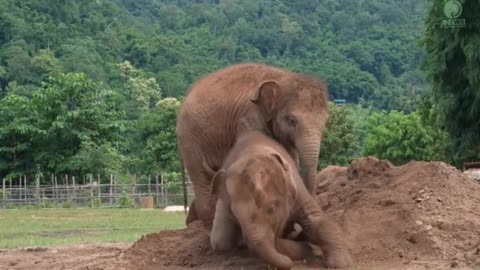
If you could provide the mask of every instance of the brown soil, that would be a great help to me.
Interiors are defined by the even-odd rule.
[[[480,184],[467,177],[461,172],[452,167],[440,162],[413,162],[397,167],[385,161],[367,157],[359,160],[350,167],[330,166],[318,174],[318,201],[322,208],[340,224],[350,241],[351,249],[357,265],[351,269],[398,269],[402,270],[425,269],[480,269]],[[267,269],[267,266],[245,249],[225,254],[218,254],[212,251],[209,245],[208,234],[199,223],[193,223],[189,228],[173,231],[165,231],[144,236],[130,247],[107,246],[93,245],[88,249],[76,246],[58,250],[55,254],[48,251],[33,251],[17,250],[0,252],[0,269],[131,269],[135,270],[172,269]],[[311,259],[305,262],[298,262],[296,269],[319,269],[320,261],[316,259]]]

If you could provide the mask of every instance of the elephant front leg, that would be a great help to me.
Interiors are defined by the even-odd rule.
[[[191,207],[186,220],[187,225],[192,222],[196,220],[201,220],[206,228],[210,229],[214,218],[216,198],[210,194],[210,190],[211,176],[205,172],[202,163],[203,159],[195,156],[191,156],[185,160],[185,165],[189,174],[191,181],[193,185],[194,195],[194,199],[192,202]]]

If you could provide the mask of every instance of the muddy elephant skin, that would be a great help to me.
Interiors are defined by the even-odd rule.
[[[345,242],[338,227],[324,215],[312,195],[308,192],[303,183],[296,164],[284,148],[273,140],[260,132],[251,130],[240,137],[220,170],[213,176],[211,192],[218,197],[210,241],[214,250],[221,251],[231,250],[237,246],[243,236],[248,247],[264,260],[274,266],[281,269],[290,269],[293,265],[292,259],[298,259],[310,252],[309,247],[306,243],[282,239],[285,226],[292,220],[300,225],[304,231],[307,241],[320,247],[325,257],[325,266],[329,268],[343,268],[351,265],[351,259]]]
[[[212,176],[221,166],[226,156],[233,146],[238,135],[240,120],[244,119],[257,129],[270,136],[283,145],[294,159],[298,159],[305,184],[308,190],[313,193],[323,127],[328,117],[328,104],[327,87],[321,80],[267,65],[246,63],[231,66],[207,75],[194,84],[187,95],[180,109],[177,120],[177,140],[182,164],[188,173],[193,186],[195,200],[192,204],[187,219],[187,224],[196,219],[202,220],[208,228],[212,224],[216,198],[211,197],[209,189]]]

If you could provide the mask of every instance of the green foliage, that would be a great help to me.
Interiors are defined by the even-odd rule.
[[[291,1],[287,0],[241,1],[237,0],[221,1],[160,1],[114,0],[55,1],[47,5],[34,0],[15,1],[3,0],[0,5],[0,88],[4,91],[9,83],[15,81],[21,86],[37,86],[48,76],[57,72],[70,73],[85,73],[94,80],[103,82],[113,89],[125,80],[121,71],[115,68],[119,63],[130,63],[145,75],[140,81],[131,81],[129,87],[139,90],[150,89],[157,93],[161,86],[164,96],[178,97],[184,94],[190,84],[201,76],[228,64],[247,61],[264,62],[319,75],[324,75],[330,83],[330,91],[333,96],[355,102],[363,98],[384,109],[400,105],[383,102],[383,96],[395,97],[384,86],[398,80],[408,88],[412,84],[402,76],[405,72],[417,70],[420,52],[415,43],[421,28],[421,16],[425,9],[426,1],[407,0],[400,3],[392,0],[358,2],[353,0],[329,1]],[[152,92],[141,91],[139,103],[148,103]],[[27,88],[31,95],[34,88]]]
[[[271,64],[325,78],[328,83],[330,96],[363,106],[333,107],[322,144],[320,167],[330,164],[345,165],[359,155],[367,130],[364,120],[370,112],[363,108],[397,110],[407,113],[417,110],[427,86],[418,68],[421,51],[414,43],[419,37],[425,1],[406,0],[401,3],[393,0],[356,1],[352,0],[329,1],[245,0],[212,1],[108,0],[54,1],[47,5],[35,0],[0,0],[0,178],[42,172],[77,175],[100,174],[102,179],[108,179],[109,173],[118,173],[120,182],[129,180],[129,175],[154,175],[164,171],[168,183],[177,183],[179,167],[175,135],[176,117],[182,97],[192,83],[203,75],[233,63],[251,61]],[[469,78],[476,81],[474,49],[470,44],[463,50],[474,56],[469,64]],[[437,53],[438,49],[431,49],[429,53]],[[444,59],[450,59],[440,52]]]
[[[131,208],[135,206],[135,204],[132,198],[128,193],[124,192],[121,193],[123,194],[119,197],[118,202],[118,207],[125,208]]]
[[[159,101],[153,109],[144,113],[136,123],[135,128],[135,132],[131,138],[129,149],[132,151],[132,157],[128,161],[130,172],[138,172],[154,174],[160,171],[179,171],[179,164],[176,145],[176,116],[180,106],[180,102],[174,98],[167,98]]]
[[[70,209],[68,208],[73,208],[74,204],[72,200],[68,200],[66,201],[62,204],[62,208],[66,208]]]
[[[446,19],[443,8],[445,4],[441,1],[431,2],[425,22],[425,31],[422,43],[425,55],[422,67],[432,85],[433,99],[435,113],[441,116],[444,126],[449,133],[452,140],[452,146],[449,150],[449,157],[456,165],[460,165],[464,161],[480,159],[480,55],[479,51],[480,43],[480,16],[480,3],[476,1],[460,1],[463,6],[463,11],[457,19],[465,19],[465,27],[459,27],[447,28],[442,26],[442,21]]]
[[[36,145],[35,161],[41,166],[44,171],[53,171],[57,173],[67,172],[92,173],[90,172],[104,173],[103,169],[115,168],[114,163],[118,156],[110,144],[119,138],[120,132],[124,131],[124,124],[122,118],[122,113],[115,110],[115,94],[111,91],[99,89],[95,83],[84,74],[80,73],[66,73],[49,79],[40,90],[35,93],[31,102],[38,126],[44,136],[33,138]]]
[[[31,114],[31,105],[28,99],[14,94],[9,94],[0,101],[0,176],[14,177],[26,172],[33,172],[35,166],[33,159],[31,148],[33,147],[31,138],[36,137],[40,137],[45,134],[42,130],[35,126],[35,120]]]
[[[89,204],[91,208],[99,208],[101,205],[101,199],[97,197],[90,197],[89,200]]]
[[[49,200],[47,199],[43,199],[45,200],[42,200],[40,204],[40,208],[52,208],[54,207],[53,203]]]
[[[361,145],[362,137],[361,128],[358,124],[366,119],[356,119],[355,115],[359,116],[359,110],[365,110],[352,107],[339,107],[333,104],[330,104],[329,109],[330,116],[327,122],[322,140],[321,150],[319,162],[319,168],[325,167],[328,165],[337,165],[344,166],[348,165],[356,158],[360,156],[361,152]]]
[[[418,112],[415,112],[407,115],[396,111],[387,112],[376,112],[367,118],[367,136],[365,140],[364,155],[373,155],[379,158],[387,159],[396,164],[402,164],[411,160],[443,160],[445,157],[445,147],[448,142],[447,134],[443,131],[438,129],[433,126],[423,122]]]

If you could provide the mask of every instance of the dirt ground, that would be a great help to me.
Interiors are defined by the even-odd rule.
[[[396,167],[388,162],[368,157],[357,160],[351,167],[330,166],[319,173],[317,192],[318,202],[325,211],[340,224],[350,242],[350,247],[356,263],[351,269],[397,269],[402,270],[425,269],[469,269],[480,270],[480,183],[470,179],[461,172],[441,162],[411,162],[403,166]],[[167,269],[269,269],[266,265],[246,250],[240,250],[226,254],[216,254],[209,246],[208,234],[199,223],[193,223],[189,228],[146,235],[132,245],[111,244],[107,245],[90,244],[44,249],[0,251],[0,269],[37,269],[41,270],[66,269],[98,270],[123,269],[142,270]],[[298,263],[295,269],[320,269],[321,258],[313,258]]]

